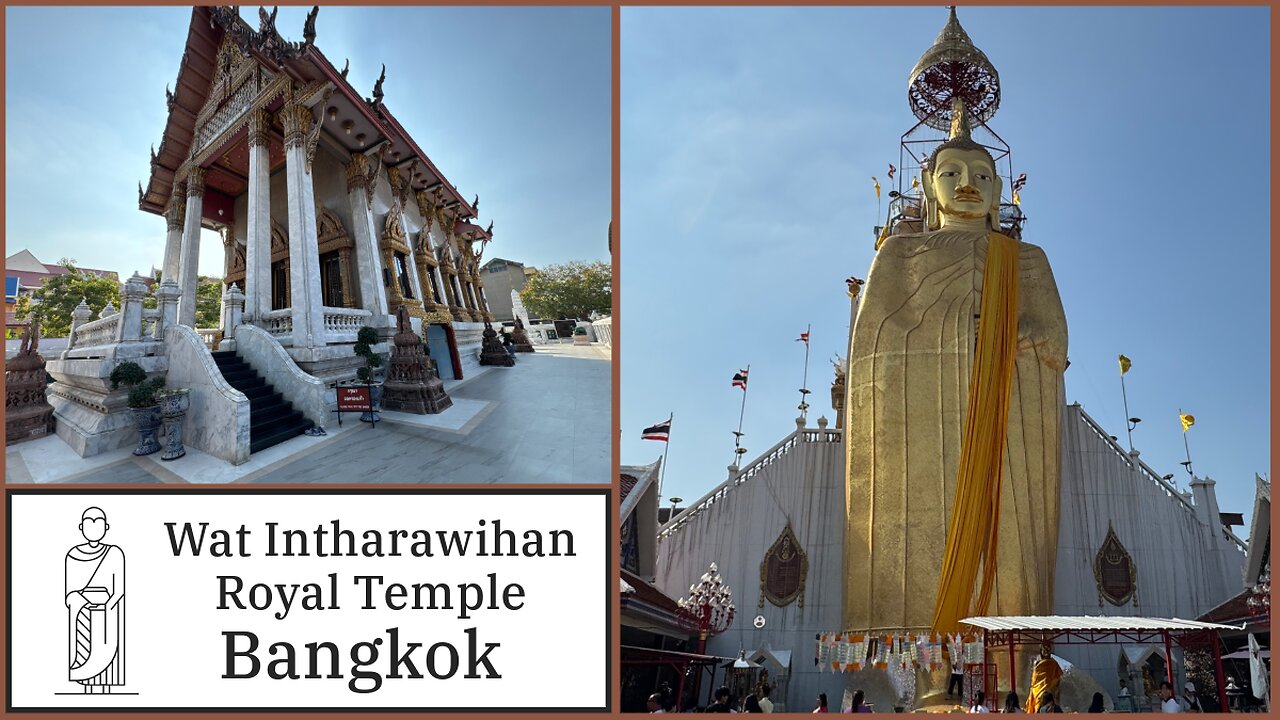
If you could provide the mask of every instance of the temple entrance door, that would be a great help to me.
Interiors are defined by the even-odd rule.
[[[426,327],[426,340],[431,357],[435,361],[439,375],[442,380],[449,379],[458,379],[453,362],[453,354],[450,349],[449,340],[445,329],[442,325],[430,324]]]
[[[321,284],[323,303],[325,307],[344,307],[342,280],[341,258],[338,252],[334,251],[320,256],[319,261],[321,276]]]
[[[271,277],[272,283],[271,294],[272,300],[271,309],[276,310],[283,309],[291,306],[288,259],[272,262],[271,269]]]

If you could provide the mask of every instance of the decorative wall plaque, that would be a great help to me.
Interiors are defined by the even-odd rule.
[[[1109,527],[1108,533],[1094,560],[1094,572],[1100,598],[1099,602],[1101,606],[1103,597],[1109,602],[1118,606],[1126,604],[1136,593],[1136,564],[1119,540],[1113,527]]]
[[[808,560],[789,523],[765,554],[760,566],[761,594],[758,606],[763,607],[766,599],[776,606],[783,607],[796,600],[799,607],[803,608],[804,604],[803,596],[808,567]]]

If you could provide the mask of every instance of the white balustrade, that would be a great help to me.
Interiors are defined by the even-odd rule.
[[[72,332],[72,340],[71,345],[77,347],[89,347],[112,344],[116,342],[117,331],[121,318],[121,314],[117,312],[106,316],[94,321],[84,323],[75,328]]]
[[[369,310],[347,308],[323,307],[324,326],[327,343],[355,343],[359,329],[366,324],[372,314]]]
[[[215,349],[217,344],[221,339],[223,331],[219,328],[196,328],[195,331],[205,345],[211,349]]]
[[[263,328],[274,337],[291,336],[293,331],[293,321],[291,308],[283,308],[283,309],[268,311],[262,319],[262,324]]]

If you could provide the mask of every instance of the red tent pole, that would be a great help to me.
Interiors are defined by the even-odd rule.
[[[1228,712],[1229,704],[1229,700],[1226,694],[1225,685],[1225,677],[1221,654],[1219,638],[1215,631],[1206,631],[1206,635],[1208,635],[1212,649],[1215,665],[1215,681],[1217,685],[1218,695],[1220,706],[1220,712]]]
[[[675,666],[680,674],[679,679],[675,705],[675,711],[678,713],[682,711],[683,693],[685,682],[685,678],[688,672],[688,667],[687,665],[682,668],[678,666]]]
[[[1173,662],[1171,650],[1171,643],[1168,629],[1160,631],[1164,639],[1167,679],[1170,685],[1174,690],[1175,698],[1177,695],[1177,689],[1174,681],[1173,670]]]

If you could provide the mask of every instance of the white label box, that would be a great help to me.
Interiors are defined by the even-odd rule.
[[[9,711],[75,710],[519,710],[608,712],[612,600],[609,490],[346,490],[140,489],[68,491],[41,488],[7,490],[7,620],[10,660],[6,697]],[[573,683],[552,682],[570,671]]]

